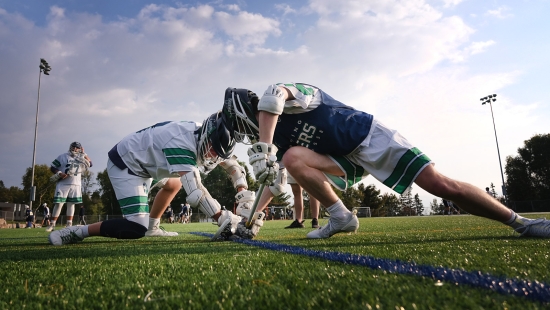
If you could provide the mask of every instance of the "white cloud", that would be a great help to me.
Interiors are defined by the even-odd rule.
[[[504,19],[513,17],[513,14],[508,12],[511,10],[511,9],[505,6],[504,6],[496,9],[487,11],[486,15],[492,16],[500,19]]]
[[[480,180],[476,185],[485,186],[488,181],[498,183],[498,166],[487,168],[494,160],[494,139],[488,111],[477,102],[480,97],[517,83],[521,72],[492,72],[479,74],[466,69],[474,55],[492,51],[490,35],[481,41],[472,41],[473,28],[457,15],[447,15],[421,0],[401,1],[344,1],[312,0],[307,8],[276,7],[297,19],[302,17],[289,32],[284,30],[279,19],[233,6],[200,5],[171,7],[153,4],[146,6],[135,16],[126,16],[116,21],[106,23],[99,14],[69,11],[59,7],[52,7],[45,26],[38,26],[20,15],[0,9],[0,57],[5,60],[0,71],[1,85],[0,143],[3,147],[0,158],[0,177],[8,186],[18,184],[25,167],[29,166],[34,126],[38,61],[45,57],[53,68],[50,77],[42,76],[37,163],[49,163],[74,140],[81,141],[94,161],[96,172],[104,168],[107,151],[126,134],[158,122],[168,120],[201,120],[221,107],[225,87],[247,87],[260,94],[269,83],[293,81],[313,83],[343,102],[372,113],[416,143],[437,162],[437,167],[463,180]],[[512,152],[527,138],[525,128],[517,128],[513,116],[520,116],[535,128],[542,128],[541,116],[536,113],[539,105],[532,103],[521,106],[502,95],[495,109],[498,129],[504,138],[501,146],[504,155]],[[239,145],[237,155],[246,158],[246,149]],[[474,159],[463,156],[462,152],[477,154]],[[459,1],[445,1],[450,5]]]

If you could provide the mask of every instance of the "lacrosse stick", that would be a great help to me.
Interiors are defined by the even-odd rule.
[[[254,213],[255,213],[259,203],[260,198],[263,192],[265,186],[266,185],[262,183],[259,188],[258,193],[255,198],[253,205],[251,209],[249,217],[245,225],[247,228],[251,228],[252,224],[252,220]]]

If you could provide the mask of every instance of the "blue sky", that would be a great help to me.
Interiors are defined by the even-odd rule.
[[[164,120],[202,120],[221,107],[224,90],[228,87],[248,88],[261,94],[269,84],[276,82],[306,82],[317,86],[344,103],[373,114],[385,124],[396,129],[432,158],[440,172],[483,188],[494,182],[500,194],[501,179],[490,108],[480,104],[479,98],[496,92],[498,100],[493,106],[502,162],[535,134],[548,133],[550,115],[548,81],[550,71],[548,29],[549,0],[506,1],[436,0],[395,1],[389,0],[355,1],[204,1],[0,1],[0,146],[0,179],[8,186],[20,186],[25,169],[31,167],[36,109],[39,58],[45,58],[53,68],[50,76],[42,76],[36,163],[48,164],[74,141],[81,142],[94,162],[93,172],[102,171],[106,165],[108,150],[123,137],[131,132]],[[414,186],[426,205],[435,197]],[[246,146],[238,146],[236,154],[246,162]],[[376,184],[384,193],[389,190],[369,176],[365,184]]]

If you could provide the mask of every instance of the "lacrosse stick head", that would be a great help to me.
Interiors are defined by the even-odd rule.
[[[199,131],[197,147],[198,152],[197,157],[197,163],[199,167],[204,167],[207,172],[221,161],[230,157],[235,147],[235,140],[232,136],[226,125],[225,125],[221,116],[221,111],[218,111],[207,118],[203,123]]]
[[[222,116],[230,131],[237,142],[248,144],[252,144],[259,140],[259,127],[256,115],[258,108],[259,97],[253,92],[247,89],[227,88],[225,92],[224,102],[222,112]]]

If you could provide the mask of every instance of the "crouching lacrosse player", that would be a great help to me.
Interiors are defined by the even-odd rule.
[[[217,234],[219,238],[229,237],[230,234],[240,232],[243,236],[254,235],[254,227],[263,224],[262,218],[249,229],[238,228],[242,221],[241,217],[221,208],[217,200],[213,199],[201,181],[199,168],[206,173],[214,169],[219,162],[229,174],[239,195],[237,201],[242,208],[254,199],[254,193],[246,191],[247,185],[243,169],[231,154],[236,144],[223,122],[219,111],[208,117],[201,125],[194,122],[162,122],[129,135],[124,138],[110,150],[107,171],[112,184],[124,218],[104,221],[81,227],[69,227],[62,230],[52,232],[49,236],[50,243],[54,245],[64,245],[78,242],[89,236],[101,236],[120,239],[137,239],[147,236],[174,236],[178,233],[165,231],[159,226],[160,219],[166,208],[182,186],[187,194],[187,202],[193,207],[198,207],[218,223],[220,227]],[[150,211],[147,198],[153,179],[160,180],[158,184],[161,188],[157,194]]]
[[[66,211],[67,221],[66,226],[71,227],[74,214],[74,205],[82,203],[81,182],[81,176],[83,172],[89,169],[92,165],[91,160],[85,152],[83,146],[78,142],[71,142],[69,151],[58,156],[52,163],[50,169],[54,175],[49,179],[53,182],[57,182],[55,192],[54,201],[54,205],[52,213],[52,217],[46,231],[50,232],[55,229],[56,222],[61,212],[62,206],[66,203],[67,206]]]

